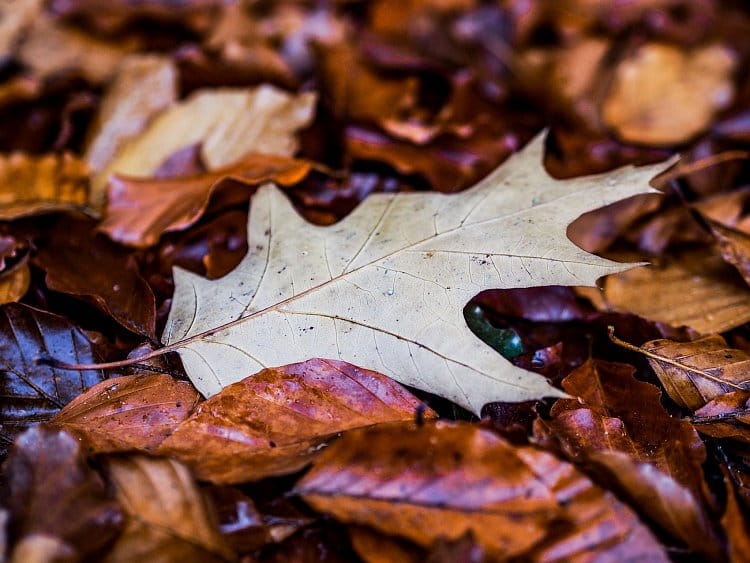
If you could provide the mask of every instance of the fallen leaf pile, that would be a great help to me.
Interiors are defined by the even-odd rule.
[[[8,0],[0,4],[0,509],[0,561],[240,561],[251,562],[748,561],[750,557],[750,12],[743,3],[718,0],[583,1],[378,0],[338,2]]]

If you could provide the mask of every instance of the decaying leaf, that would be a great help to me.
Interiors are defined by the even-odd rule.
[[[189,415],[200,397],[189,383],[178,381],[167,375],[154,374],[125,376],[102,382],[91,387],[68,404],[52,418],[51,422],[76,436],[91,453],[100,453],[132,450],[153,451]]]
[[[735,267],[749,285],[750,283],[750,235],[738,230],[727,227],[715,221],[709,221],[709,225],[712,233],[716,239],[722,256],[724,260]]]
[[[721,519],[721,523],[727,538],[729,562],[733,563],[740,563],[747,560],[750,549],[750,527],[740,505],[735,485],[732,480],[727,471],[723,471],[724,483],[727,490],[727,497],[725,510]]]
[[[714,335],[690,342],[677,342],[663,339],[647,342],[641,347],[648,352],[668,359],[682,365],[676,365],[650,356],[648,360],[668,394],[677,403],[692,410],[697,410],[710,400],[750,382],[750,355],[746,351],[729,348],[724,338],[718,335]],[[729,383],[723,385],[718,379]]]
[[[188,561],[215,562],[233,560],[233,555],[222,537],[202,495],[188,469],[177,461],[137,455],[125,458],[111,458],[107,464],[109,478],[115,486],[116,496],[126,516],[124,531],[103,560],[107,563],[141,561]]]
[[[211,197],[219,198],[222,188],[236,188],[236,182],[249,185],[247,190],[236,190],[240,203],[249,199],[255,185],[271,181],[283,186],[299,183],[310,171],[313,163],[288,157],[250,153],[231,165],[195,176],[158,179],[129,178],[116,175],[111,178],[106,216],[99,228],[114,240],[132,246],[149,246],[155,244],[163,233],[185,229],[195,223],[205,211]]]
[[[10,509],[10,539],[14,545],[11,558],[14,563],[37,561],[72,561],[97,560],[120,531],[123,515],[117,503],[108,493],[102,480],[87,464],[76,439],[65,432],[40,425],[28,430],[18,437],[3,468],[3,504]]]
[[[708,126],[715,112],[729,105],[735,95],[731,76],[737,64],[736,55],[726,47],[717,44],[704,46],[691,52],[664,44],[653,43],[642,46],[631,58],[626,60],[618,67],[613,88],[606,100],[603,109],[603,117],[608,126],[613,128],[621,138],[629,142],[649,144],[677,144],[689,140]]]
[[[660,403],[660,390],[653,385],[633,378],[634,369],[629,365],[590,360],[563,380],[563,388],[579,400],[560,400],[552,407],[549,419],[537,419],[534,424],[534,434],[540,443],[559,451],[604,483],[610,485],[636,508],[678,539],[706,557],[717,559],[721,554],[710,513],[706,506],[706,492],[701,469],[707,455],[702,442],[688,421],[670,417]]]
[[[171,104],[177,99],[177,70],[172,62],[167,58],[154,55],[131,55],[126,57],[119,66],[116,78],[108,88],[90,132],[84,158],[94,172],[100,172],[114,157],[122,146],[130,139],[142,132],[152,118]],[[96,186],[100,189],[91,195],[92,205],[99,207],[104,201],[105,191],[100,184]]]
[[[750,290],[737,273],[718,256],[701,250],[684,253],[662,265],[653,265],[606,277],[603,286],[603,301],[595,304],[602,310],[633,313],[649,320],[666,323],[676,327],[685,325],[703,334],[723,332],[750,321]]]
[[[651,534],[634,513],[612,495],[598,488],[569,464],[532,447],[514,447],[492,432],[470,424],[438,422],[417,428],[404,424],[395,430],[386,426],[351,431],[325,451],[295,489],[312,506],[344,522],[366,525],[389,535],[401,536],[429,549],[438,538],[456,540],[469,531],[486,550],[505,559],[520,557],[529,560],[570,560],[585,553],[596,553],[602,557],[645,557],[655,561],[666,561],[666,557]]]
[[[0,368],[3,372],[0,378],[0,394],[4,398],[0,404],[0,450],[6,449],[16,435],[32,423],[45,421],[90,386],[105,379],[103,372],[91,370],[76,372],[36,364],[36,359],[43,356],[65,357],[72,361],[95,361],[99,359],[86,335],[64,318],[20,304],[9,304],[0,308]]]
[[[734,391],[717,396],[696,411],[692,421],[696,429],[703,434],[717,438],[727,438],[750,443],[750,391]]]
[[[541,136],[472,189],[455,196],[432,193],[374,194],[342,221],[330,227],[318,227],[303,221],[277,187],[265,186],[254,195],[249,222],[250,251],[237,268],[219,281],[209,281],[181,269],[174,269],[176,289],[163,340],[180,353],[190,378],[204,395],[214,395],[221,388],[263,368],[302,361],[312,357],[338,359],[383,373],[402,383],[443,396],[478,414],[487,401],[519,401],[562,394],[542,378],[510,365],[469,331],[463,317],[463,306],[482,289],[550,285],[592,285],[600,276],[632,267],[593,256],[573,245],[565,235],[565,227],[582,212],[649,190],[648,182],[665,164],[637,168],[624,168],[609,174],[566,181],[552,180],[541,167],[543,140]]]
[[[32,156],[21,153],[15,153],[8,155],[0,155],[0,220],[7,220],[60,210],[83,210],[88,200],[88,187],[89,183],[88,168],[81,160],[69,154],[55,155]]]
[[[113,174],[144,178],[150,177],[167,158],[180,149],[200,142],[202,158],[210,171],[231,164],[250,152],[287,156],[291,156],[297,148],[296,132],[312,120],[316,95],[309,93],[292,96],[267,84],[253,89],[208,89],[193,93],[188,99],[173,106],[156,117],[142,133],[124,145],[114,158],[92,181],[94,193],[101,191]]]
[[[38,243],[38,251],[32,261],[46,273],[45,282],[50,289],[74,296],[92,304],[126,328],[155,341],[155,324],[156,320],[155,299],[153,292],[141,275],[134,257],[127,250],[117,246],[101,234],[97,235],[93,221],[62,220],[48,229],[48,237]]]
[[[381,374],[357,368],[343,362],[328,360],[311,360],[304,363],[264,370],[230,386],[198,406],[193,414],[174,431],[160,446],[158,453],[179,459],[189,465],[200,479],[221,483],[238,483],[296,471],[308,464],[328,441],[341,431],[362,426],[413,419],[420,402],[399,385]],[[428,409],[425,416],[435,416]]]

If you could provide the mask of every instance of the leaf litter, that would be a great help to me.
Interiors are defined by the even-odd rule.
[[[118,2],[11,0],[0,7],[0,120],[0,319],[2,478],[0,549],[7,560],[436,561],[745,560],[750,502],[750,402],[744,365],[750,352],[748,268],[748,8],[715,0],[617,3],[432,1],[347,3]],[[651,181],[680,152],[679,166]]]

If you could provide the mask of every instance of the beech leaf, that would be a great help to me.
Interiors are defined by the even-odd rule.
[[[167,375],[152,374],[124,376],[101,382],[91,387],[64,407],[51,421],[77,437],[86,445],[89,452],[99,453],[132,450],[153,451],[189,414],[199,399],[198,394],[188,382],[178,381]]]
[[[200,479],[220,483],[238,483],[297,471],[309,463],[328,441],[343,430],[380,423],[412,420],[420,402],[405,389],[381,374],[357,368],[341,361],[311,360],[303,363],[265,370],[227,388],[198,406],[190,417],[179,425],[161,445],[157,453],[176,458],[188,464]],[[424,417],[436,416],[428,408]]]
[[[11,561],[66,561],[99,560],[103,550],[117,537],[123,522],[123,514],[102,480],[88,465],[76,439],[63,431],[38,425],[19,435],[3,468],[3,502],[10,510],[10,535],[15,544]]]
[[[205,499],[187,468],[175,460],[149,458],[140,454],[125,458],[111,458],[107,464],[108,474],[115,488],[116,496],[126,516],[125,529],[103,561],[107,563],[138,561],[203,561],[208,562],[234,560],[233,554],[221,535]]]
[[[743,350],[730,348],[724,338],[719,335],[713,335],[690,342],[679,342],[663,339],[653,340],[643,344],[642,348],[655,356],[649,356],[648,361],[670,397],[678,404],[692,410],[697,410],[709,401],[723,394],[744,386],[750,381],[748,370],[750,366],[750,354]],[[667,361],[661,360],[657,357],[665,357]]]
[[[566,226],[583,212],[650,190],[647,183],[666,163],[633,169],[628,167],[606,174],[563,181],[552,179],[542,167],[543,141],[542,135],[471,189],[455,196],[435,193],[373,194],[341,222],[328,227],[313,226],[299,216],[283,193],[272,185],[263,186],[253,198],[249,221],[249,253],[231,274],[213,282],[175,267],[175,297],[162,340],[180,353],[188,374],[200,392],[208,396],[260,369],[320,357],[341,360],[388,375],[399,382],[440,395],[478,414],[485,403],[496,401],[514,402],[564,394],[539,376],[515,367],[495,353],[469,330],[463,317],[464,304],[483,289],[560,285],[593,285],[599,277],[633,267],[591,255],[574,245],[566,236]]]
[[[570,464],[536,448],[513,446],[491,431],[466,423],[439,422],[416,428],[407,424],[393,429],[385,425],[351,431],[325,451],[294,490],[317,510],[330,514],[342,522],[367,525],[387,534],[402,537],[428,549],[440,538],[454,541],[470,531],[482,547],[504,560],[549,561],[575,560],[584,553],[594,553],[602,559],[618,560],[627,555],[634,560],[667,561],[666,557],[652,535],[634,513],[610,493],[600,489]]]

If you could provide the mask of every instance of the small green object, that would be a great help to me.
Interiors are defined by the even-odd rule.
[[[467,324],[474,334],[497,351],[507,359],[512,359],[521,355],[525,352],[520,336],[513,329],[508,329],[498,328],[492,325],[486,317],[482,308],[478,305],[469,305],[464,310],[464,316]]]

